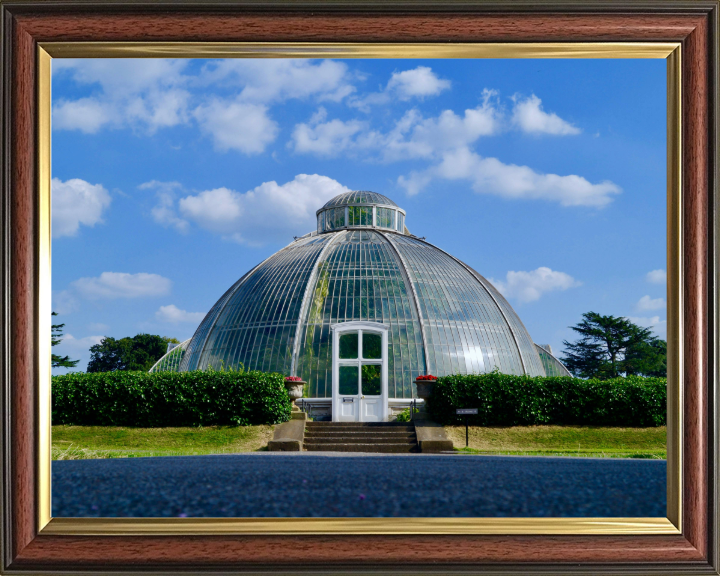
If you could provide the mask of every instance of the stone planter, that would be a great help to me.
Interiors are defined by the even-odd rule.
[[[426,403],[428,399],[432,394],[434,386],[437,380],[417,380],[416,378],[415,382],[417,391],[417,396],[422,399]]]
[[[296,403],[298,399],[302,398],[304,386],[307,383],[303,381],[285,381],[285,386],[292,401],[292,411],[300,411]]]

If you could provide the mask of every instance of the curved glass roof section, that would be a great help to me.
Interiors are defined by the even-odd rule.
[[[547,376],[552,377],[561,377],[563,376],[572,377],[572,375],[562,362],[559,361],[544,345],[535,344],[539,356],[541,360]]]
[[[228,290],[214,306],[202,322],[193,337],[181,365],[181,370],[236,368],[242,367],[249,369],[290,374],[292,348],[304,293],[319,256],[326,244],[331,240],[332,236],[315,236],[300,239],[281,250],[253,269]]]
[[[380,204],[384,205],[397,206],[397,204],[387,197],[378,193],[367,191],[353,191],[338,195],[327,202],[321,209],[332,207],[343,206],[353,204]]]
[[[424,325],[430,371],[435,375],[439,375],[492,372],[495,368],[506,374],[528,374],[532,376],[545,376],[544,371],[530,336],[513,310],[489,282],[456,259],[430,244],[411,236],[388,235],[388,239],[395,245],[405,261],[419,301]]]
[[[164,355],[150,368],[149,372],[175,372],[179,371],[181,362],[184,356],[191,339],[187,339],[171,349]]]
[[[439,376],[460,373],[486,373],[495,369],[510,374],[546,375],[546,367],[516,312],[488,281],[466,265],[436,247],[413,236],[375,228],[334,230],[302,237],[264,261],[239,280],[218,300],[196,331],[181,362],[180,370],[240,367],[300,376],[308,383],[307,397],[331,397],[332,364],[331,325],[357,319],[388,324],[388,381],[390,398],[412,398],[415,393],[413,381],[418,375],[431,373]]]

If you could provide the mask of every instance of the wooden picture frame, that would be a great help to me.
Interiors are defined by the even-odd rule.
[[[436,5],[424,2],[343,3],[253,2],[249,0],[175,3],[147,0],[86,1],[80,0],[0,0],[2,27],[0,91],[2,95],[0,251],[2,282],[0,369],[2,376],[2,556],[0,569],[3,573],[106,572],[308,572],[393,573],[450,572],[677,573],[718,574],[720,548],[718,516],[717,239],[718,0],[542,4],[459,2]],[[679,465],[675,532],[580,534],[561,531],[529,534],[509,525],[472,534],[406,530],[335,532],[331,529],[276,532],[266,526],[250,533],[169,530],[160,525],[138,530],[137,523],[116,524],[114,530],[66,530],[49,523],[47,437],[40,423],[50,419],[42,376],[49,363],[40,335],[49,333],[48,267],[49,217],[43,182],[49,181],[49,161],[41,144],[49,142],[46,93],[38,87],[50,64],[44,46],[55,45],[56,54],[82,55],[89,42],[131,55],[137,43],[152,43],[169,55],[178,55],[187,42],[203,43],[212,55],[228,43],[267,43],[390,44],[515,43],[539,46],[599,43],[677,43],[680,48],[670,66],[676,74],[680,114],[669,128],[670,144],[682,159],[682,171],[669,167],[669,177],[680,193],[669,206],[669,219],[677,224],[678,244],[668,252],[677,259],[676,282],[669,273],[669,289],[677,298],[677,309],[669,312],[683,323],[676,329],[678,357],[669,360],[682,393],[677,403],[669,402],[683,428],[675,430]]]

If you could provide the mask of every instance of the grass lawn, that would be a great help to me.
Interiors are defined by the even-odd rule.
[[[465,426],[447,426],[446,430],[457,451],[475,454],[569,456],[666,459],[666,427],[648,428],[624,428],[602,427],[556,426],[498,427],[469,427],[469,448],[465,449]]]
[[[265,449],[273,433],[274,426],[220,427],[141,428],[73,426],[52,426],[52,456],[54,460],[156,456],[173,456],[251,452]],[[539,426],[495,428],[471,427],[469,448],[465,449],[465,426],[448,426],[445,430],[459,452],[476,454],[605,457],[666,459],[666,428],[614,428],[567,426]]]
[[[132,428],[103,426],[52,426],[52,460],[159,456],[175,456],[250,452],[264,449],[272,436],[274,426],[262,425],[261,426],[233,427]]]

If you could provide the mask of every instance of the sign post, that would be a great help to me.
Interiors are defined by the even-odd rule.
[[[467,408],[465,409],[456,409],[456,415],[465,415],[466,435],[466,446],[467,448],[469,443],[468,420],[468,415],[478,415],[478,408]]]

